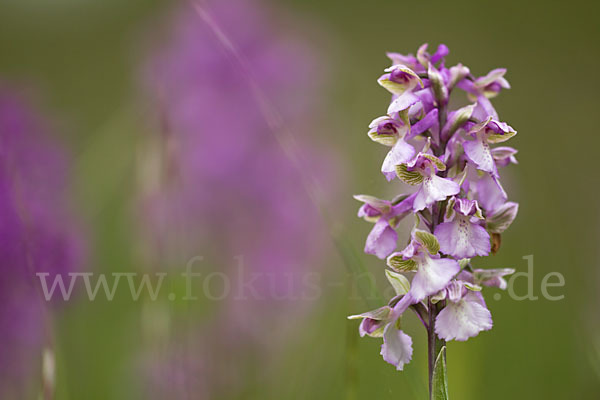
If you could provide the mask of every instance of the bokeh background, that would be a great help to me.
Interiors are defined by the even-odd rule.
[[[259,40],[277,39],[281,49],[273,53],[287,60],[263,71],[256,84],[285,116],[284,130],[312,148],[309,173],[323,180],[324,194],[316,196],[295,172],[277,178],[293,181],[299,209],[315,218],[300,236],[319,238],[317,245],[303,238],[301,255],[320,247],[310,256],[293,258],[320,274],[321,296],[302,305],[271,302],[245,303],[242,311],[221,301],[169,302],[132,301],[125,289],[112,301],[77,297],[54,308],[51,330],[56,364],[55,399],[208,398],[289,399],[425,399],[426,359],[425,335],[415,318],[407,318],[407,330],[415,340],[415,359],[402,374],[381,360],[378,340],[357,338],[357,322],[345,320],[348,314],[369,309],[377,296],[364,300],[364,290],[372,290],[354,275],[360,265],[375,275],[379,292],[385,289],[380,261],[361,252],[370,226],[355,217],[354,192],[388,196],[394,191],[378,171],[383,149],[368,140],[365,126],[387,106],[388,94],[374,82],[388,62],[385,51],[414,52],[422,42],[448,44],[450,65],[462,61],[477,76],[497,67],[506,67],[512,88],[494,100],[498,111],[519,133],[511,144],[519,149],[519,164],[507,170],[507,186],[512,199],[521,203],[517,221],[504,236],[501,252],[477,265],[527,269],[526,255],[534,256],[533,291],[538,301],[487,298],[495,323],[494,329],[464,343],[450,343],[448,353],[450,396],[455,399],[597,399],[600,395],[599,230],[597,151],[600,144],[596,120],[600,104],[598,4],[593,2],[513,1],[494,2],[458,1],[258,0],[251,3],[265,14],[255,28],[269,27]],[[0,81],[18,89],[50,121],[52,138],[72,155],[69,192],[73,213],[81,222],[87,243],[84,270],[104,273],[154,271],[197,255],[218,253],[214,246],[214,222],[186,225],[169,243],[177,246],[174,259],[147,243],[147,231],[170,229],[157,225],[139,227],[139,168],[148,155],[139,150],[160,135],[164,96],[158,79],[148,75],[148,60],[168,43],[180,14],[205,24],[188,3],[141,0],[1,0],[0,5]],[[205,101],[206,113],[229,115],[210,135],[228,137],[228,129],[245,130],[234,122],[241,108],[224,109],[224,103]],[[235,185],[245,186],[244,170],[233,177],[228,190],[216,190],[208,180],[201,184],[221,202],[237,208]],[[565,276],[566,286],[550,290],[565,299],[551,302],[541,297],[541,279],[552,271]],[[242,214],[224,214],[221,220],[225,241],[239,224],[252,232]],[[40,366],[34,361],[26,382],[28,397],[40,392]],[[210,271],[225,270],[234,250],[212,257]],[[245,73],[224,53],[219,56],[233,80]],[[227,325],[228,319],[258,316],[261,309],[259,330],[255,324]],[[195,242],[192,250],[177,247],[189,233],[210,237]],[[241,45],[254,55],[252,35],[242,30],[231,38],[250,41]],[[206,46],[207,29],[201,27],[188,45]],[[243,13],[222,25],[225,33],[244,23]],[[217,64],[214,80],[208,71],[199,87],[223,80]],[[300,95],[304,114],[287,114],[286,106],[295,105]],[[257,140],[242,146],[257,146],[244,162],[261,158]],[[517,280],[516,293],[528,291],[526,280]],[[174,69],[176,74],[193,78],[193,71]],[[256,133],[271,147],[273,136]],[[265,118],[256,104],[253,117]],[[244,97],[257,94],[245,88]]]

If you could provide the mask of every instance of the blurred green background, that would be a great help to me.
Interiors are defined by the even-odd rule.
[[[478,265],[527,269],[523,256],[534,255],[534,294],[541,298],[537,301],[496,300],[488,294],[487,300],[495,321],[494,329],[464,343],[450,343],[448,353],[450,392],[452,399],[596,399],[600,398],[599,352],[600,337],[598,247],[600,219],[597,206],[600,193],[597,164],[600,136],[596,133],[600,86],[598,74],[600,31],[598,2],[517,1],[485,2],[471,0],[415,2],[396,1],[274,0],[270,2],[298,22],[292,26],[277,26],[305,37],[322,56],[322,68],[330,74],[327,89],[328,140],[342,157],[347,188],[335,204],[343,209],[339,218],[359,258],[375,275],[382,275],[380,262],[360,252],[370,226],[356,218],[353,193],[390,194],[390,188],[377,170],[384,150],[370,142],[365,134],[367,124],[384,110],[390,98],[374,81],[388,63],[385,51],[414,52],[421,43],[446,43],[450,49],[449,64],[464,63],[477,76],[497,67],[506,67],[512,88],[495,99],[496,110],[520,133],[511,144],[519,149],[519,165],[509,168],[506,187],[521,209],[517,220],[504,237],[501,252]],[[59,134],[75,156],[73,193],[92,240],[92,269],[107,272],[132,268],[134,257],[127,190],[133,182],[134,146],[141,115],[128,105],[138,94],[137,64],[144,45],[143,35],[152,30],[171,5],[157,0],[86,0],[72,1],[1,0],[0,5],[0,81],[20,82],[31,88],[60,124]],[[426,374],[425,334],[414,317],[409,318],[407,330],[415,340],[415,357],[403,374],[381,360],[378,339],[358,339],[356,322],[345,320],[346,315],[369,308],[360,299],[349,299],[349,287],[332,287],[328,289],[268,381],[259,383],[245,398],[270,399],[422,398]],[[58,399],[128,399],[140,396],[134,363],[139,347],[140,304],[118,296],[114,302],[98,301],[69,304],[56,320]],[[549,290],[566,298],[554,302],[543,299],[539,288],[545,274],[556,271],[565,276],[566,286]],[[330,280],[347,274],[339,256],[332,253]],[[526,293],[527,283],[517,279],[516,293]]]

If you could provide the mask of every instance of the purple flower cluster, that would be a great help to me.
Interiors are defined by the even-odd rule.
[[[142,160],[143,187],[141,220],[150,250],[161,249],[170,255],[177,253],[180,266],[196,255],[208,256],[211,249],[218,248],[217,255],[226,255],[223,263],[232,264],[234,255],[242,255],[250,271],[270,275],[275,288],[287,287],[287,273],[302,273],[314,257],[320,257],[324,240],[321,235],[306,235],[307,231],[319,231],[321,220],[303,187],[301,173],[281,147],[267,123],[246,76],[219,41],[218,37],[194,10],[187,6],[175,13],[168,41],[152,58],[146,67],[148,92],[162,118],[163,133],[148,136],[149,150],[147,159]],[[254,0],[220,0],[206,2],[207,13],[223,30],[238,52],[247,62],[255,80],[268,98],[276,104],[287,127],[302,134],[295,137],[294,150],[301,160],[301,168],[330,182],[328,155],[321,154],[310,138],[314,93],[318,80],[314,76],[313,53],[302,42],[273,32],[268,23],[267,10]],[[260,290],[270,291],[270,286]]]
[[[152,371],[152,394],[174,392],[169,379],[193,381],[194,398],[236,397],[243,386],[247,359],[255,352],[272,358],[296,329],[291,320],[298,321],[310,303],[304,279],[308,271],[322,265],[326,240],[320,215],[303,185],[303,174],[318,175],[333,191],[332,154],[320,151],[311,132],[315,132],[314,116],[319,79],[313,51],[296,38],[275,30],[269,22],[273,10],[254,0],[219,0],[198,3],[213,27],[188,5],[176,10],[166,43],[152,57],[146,68],[146,87],[163,121],[161,133],[144,137],[149,151],[141,163],[142,183],[141,215],[150,262],[184,266],[193,256],[204,256],[205,260],[194,265],[196,272],[215,266],[230,277],[231,293],[220,300],[218,313],[203,320],[203,325],[193,328],[194,341],[203,346],[173,345],[160,360],[167,360]],[[285,143],[298,157],[300,165],[295,165],[270,127],[250,82],[248,72],[265,97],[276,105],[277,116],[294,135],[292,143]],[[181,357],[190,368],[178,368],[169,361]],[[242,68],[230,52],[243,59],[249,71]],[[232,44],[228,49],[221,40]]]
[[[387,260],[386,275],[397,295],[384,307],[348,318],[362,319],[359,330],[361,336],[383,337],[382,354],[384,360],[401,370],[412,358],[412,339],[401,330],[400,317],[409,307],[415,310],[428,330],[437,334],[437,340],[466,340],[492,328],[492,319],[481,292],[483,286],[506,287],[505,275],[512,273],[511,269],[474,269],[470,260],[477,256],[486,256],[498,250],[501,235],[515,219],[519,205],[507,200],[507,195],[500,182],[499,169],[516,162],[516,150],[510,147],[492,146],[508,140],[517,133],[512,127],[500,120],[490,100],[502,90],[510,87],[504,76],[506,69],[496,69],[477,79],[461,64],[446,68],[445,57],[449,51],[445,45],[440,45],[434,54],[428,54],[426,44],[419,48],[416,56],[389,53],[392,64],[377,81],[393,95],[386,115],[375,119],[369,126],[368,136],[374,141],[390,148],[380,169],[389,182],[396,179],[412,188],[408,193],[391,200],[383,200],[367,195],[354,196],[363,203],[357,215],[375,224],[366,241],[365,252]],[[398,236],[396,229],[400,221],[410,213],[416,217],[407,246],[402,250],[397,249]],[[463,104],[458,106],[449,98],[458,88],[465,93]]]
[[[0,89],[0,214],[1,218],[0,231],[0,339],[2,346],[0,353],[0,397],[29,398],[24,388],[30,375],[41,368],[40,360],[47,330],[45,302],[35,273],[49,273],[48,279],[52,282],[56,274],[66,273],[74,270],[80,260],[82,247],[65,206],[66,172],[65,158],[60,149],[51,142],[39,117],[17,96],[11,91]]]

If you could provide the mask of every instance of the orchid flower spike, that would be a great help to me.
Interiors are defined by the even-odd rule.
[[[486,269],[476,268],[477,258],[494,254],[499,250],[500,240],[517,217],[518,203],[510,201],[501,181],[500,171],[517,163],[515,147],[497,146],[516,135],[516,130],[501,120],[491,102],[502,90],[510,88],[505,69],[495,69],[477,78],[462,63],[447,68],[445,57],[450,53],[446,45],[441,45],[431,54],[426,43],[414,54],[387,53],[392,63],[377,80],[391,95],[390,103],[384,115],[374,119],[369,126],[368,135],[371,140],[390,148],[381,165],[381,171],[388,182],[397,177],[403,192],[393,200],[384,200],[368,195],[354,196],[363,203],[357,215],[374,225],[367,237],[364,251],[385,260],[385,273],[396,294],[387,304],[375,310],[349,317],[360,320],[359,335],[383,338],[381,353],[385,361],[401,371],[413,356],[412,339],[404,331],[402,317],[408,309],[414,310],[428,332],[430,377],[435,375],[433,369],[445,368],[444,341],[464,341],[492,328],[492,315],[485,302],[483,292],[485,288],[507,289],[506,276],[514,272],[511,268]],[[415,214],[415,223],[404,247],[400,247],[399,221],[409,214]],[[452,109],[451,95],[459,90],[465,92],[470,103]],[[448,390],[434,378],[431,382],[432,391]]]

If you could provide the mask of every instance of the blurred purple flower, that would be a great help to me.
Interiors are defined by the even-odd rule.
[[[0,213],[2,222],[0,226],[0,310],[0,343],[3,349],[0,353],[0,388],[12,394],[25,395],[24,387],[29,375],[38,371],[45,332],[48,328],[46,324],[46,304],[41,292],[37,272],[50,273],[48,279],[52,282],[56,274],[64,274],[75,269],[81,259],[82,244],[75,232],[65,204],[66,176],[66,159],[59,147],[52,143],[45,130],[43,121],[18,97],[4,88],[0,88]]]
[[[312,119],[314,91],[318,85],[313,56],[303,44],[272,32],[268,27],[267,18],[254,1],[226,0],[211,3],[210,12],[249,64],[260,87],[278,108],[287,126],[295,132],[295,150],[301,159],[300,170],[291,162],[270,130],[244,74],[223,48],[211,30],[192,9],[186,8],[175,16],[172,33],[166,45],[154,56],[146,69],[146,85],[162,116],[165,129],[158,145],[163,157],[162,169],[168,176],[158,185],[146,185],[152,188],[143,200],[143,218],[152,229],[153,241],[168,245],[170,233],[175,229],[195,235],[193,245],[183,251],[187,258],[204,250],[197,245],[217,240],[223,247],[222,253],[230,255],[243,254],[254,269],[263,268],[278,274],[284,264],[287,271],[305,270],[308,260],[321,249],[320,222],[317,211],[302,185],[303,172],[319,177],[331,185],[331,154],[320,153],[314,146]]]
[[[238,255],[243,257],[243,275],[256,276],[245,299],[226,299],[223,309],[203,328],[202,340],[209,341],[215,336],[214,346],[228,353],[233,342],[242,347],[241,352],[261,350],[273,352],[295,324],[289,324],[306,305],[306,274],[322,266],[326,239],[326,231],[315,203],[303,184],[307,176],[316,177],[320,188],[335,191],[340,179],[333,180],[333,153],[318,150],[317,121],[313,116],[321,96],[317,91],[321,86],[313,53],[302,43],[270,28],[268,12],[257,1],[243,0],[208,1],[207,13],[223,31],[238,53],[247,63],[253,79],[268,99],[273,103],[286,128],[295,135],[290,139],[272,131],[264,107],[253,91],[247,73],[224,47],[218,36],[192,8],[187,7],[175,14],[168,40],[146,66],[144,84],[162,120],[161,135],[149,136],[144,140],[151,144],[141,164],[143,194],[140,218],[150,250],[160,249],[161,262],[182,267],[195,255],[209,256],[227,275],[239,277],[241,271],[231,271]],[[214,382],[217,367],[203,369],[203,381]],[[241,360],[232,360],[236,369],[243,368]],[[189,356],[204,358],[204,351]],[[235,385],[222,385],[232,391]],[[159,160],[158,169],[152,166]]]

